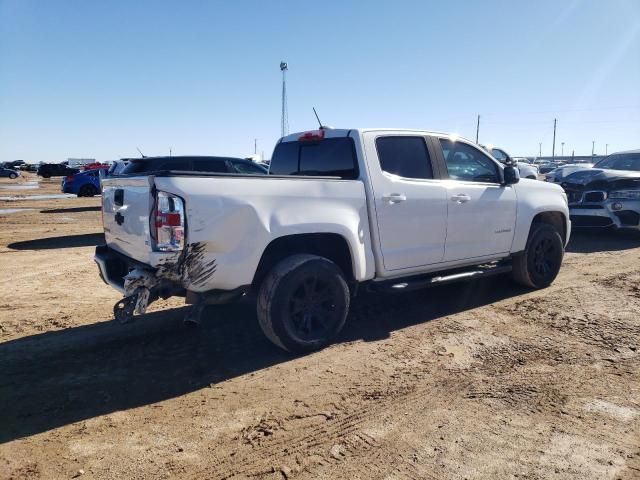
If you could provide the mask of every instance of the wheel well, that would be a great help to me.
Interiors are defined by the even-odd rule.
[[[343,272],[348,282],[354,279],[351,255],[347,241],[341,235],[330,233],[313,233],[311,234],[299,234],[277,238],[268,245],[263,253],[257,268],[252,284],[254,289],[259,287],[263,279],[272,268],[283,259],[293,254],[306,253],[324,257],[334,262]]]
[[[533,220],[532,224],[539,223],[544,223],[549,224],[555,227],[560,233],[564,243],[566,243],[566,220],[564,215],[560,212],[549,211],[551,212],[542,212],[536,215]]]

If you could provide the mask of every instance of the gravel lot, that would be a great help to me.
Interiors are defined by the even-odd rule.
[[[111,308],[120,295],[101,282],[92,259],[94,246],[102,241],[99,198],[44,198],[28,200],[28,195],[59,194],[59,179],[36,181],[35,177],[0,182],[0,478],[146,478],[233,478],[542,479],[640,479],[640,237],[610,233],[574,234],[559,278],[549,289],[533,292],[513,286],[507,277],[404,294],[360,297],[337,344],[320,352],[298,358],[279,351],[262,336],[251,304],[208,307],[209,320],[196,330],[182,326],[185,308],[178,299],[159,302],[133,324],[123,326],[112,322]]]

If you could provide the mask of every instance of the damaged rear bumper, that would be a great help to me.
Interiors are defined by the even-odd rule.
[[[95,250],[94,260],[98,267],[100,276],[105,283],[124,294],[125,290],[124,285],[124,278],[132,268],[150,268],[150,267],[134,260],[110,248],[106,245],[98,245]]]
[[[175,295],[184,296],[186,292],[182,285],[175,279],[160,273],[160,269],[131,258],[111,248],[107,245],[96,246],[94,258],[99,270],[100,276],[105,283],[126,295],[135,283],[136,278],[144,278],[144,286],[164,298]]]

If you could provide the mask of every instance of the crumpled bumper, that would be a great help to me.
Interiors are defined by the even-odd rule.
[[[609,199],[598,204],[583,204],[569,205],[571,221],[574,227],[605,228],[627,229],[640,230],[640,200],[635,200]]]

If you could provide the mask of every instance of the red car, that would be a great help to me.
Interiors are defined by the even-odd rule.
[[[99,162],[89,164],[85,165],[82,167],[84,171],[103,168],[108,170],[109,166],[110,165],[102,164]]]

